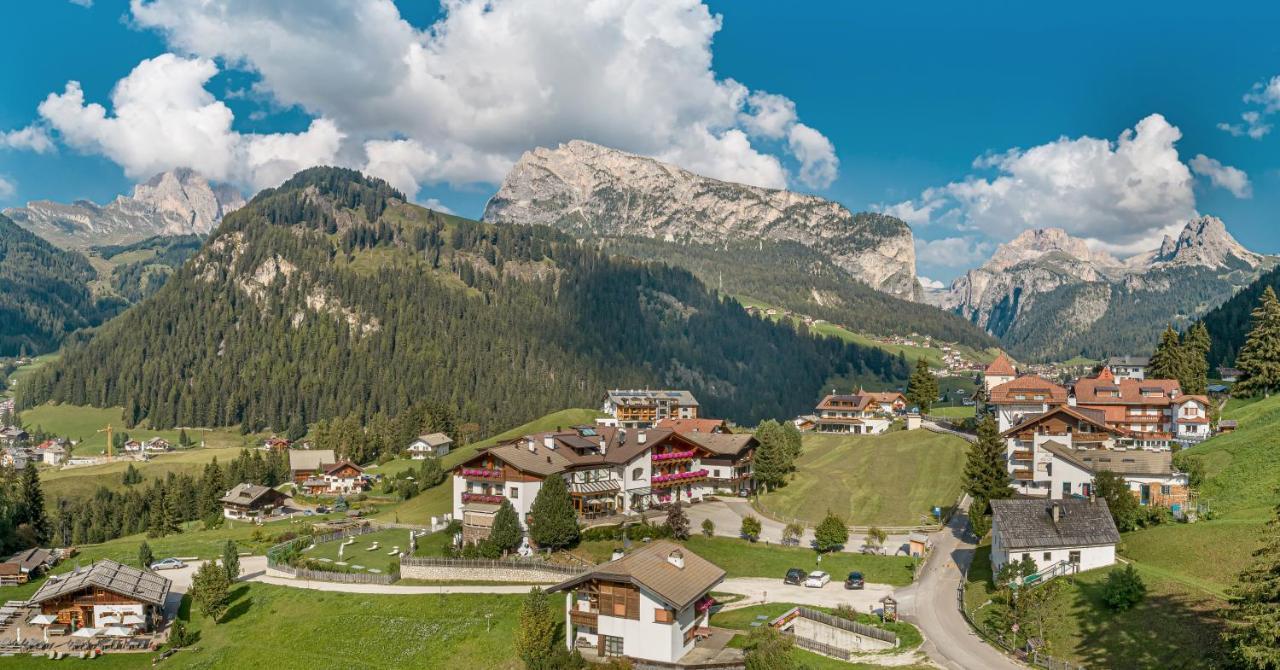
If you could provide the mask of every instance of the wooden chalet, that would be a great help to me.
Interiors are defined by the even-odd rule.
[[[270,487],[245,483],[241,483],[229,491],[219,501],[223,506],[225,518],[234,519],[247,519],[265,515],[269,515],[287,499],[286,495]]]
[[[151,630],[163,624],[165,603],[173,582],[155,573],[130,567],[108,559],[102,559],[87,568],[46,581],[32,597],[30,603],[39,607],[42,614],[55,615],[57,623],[77,628],[116,625],[134,626],[141,630]]]

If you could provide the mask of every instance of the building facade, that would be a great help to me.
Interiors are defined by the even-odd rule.
[[[618,426],[624,428],[652,428],[660,421],[671,418],[688,419],[700,418],[698,400],[687,390],[609,390],[603,404],[603,411],[615,420]]]
[[[63,576],[58,580],[47,580],[32,597],[30,602],[39,606],[41,613],[56,616],[57,623],[78,628],[118,625],[133,626],[143,630],[152,630],[162,625],[164,620],[164,607],[171,585],[170,580],[150,571],[136,569],[108,559],[101,559],[91,566]]]
[[[1012,561],[1020,561],[1030,557],[1036,563],[1038,570],[1050,570],[1057,566],[1068,567],[1074,571],[1084,571],[1109,566],[1115,563],[1115,547],[1120,537],[1105,501],[1098,499],[1073,499],[1054,501],[1030,499],[991,500],[992,518],[992,538],[991,563],[995,574]]]
[[[897,414],[905,411],[907,402],[902,394],[895,392],[878,392],[872,393],[861,391],[853,394],[828,394],[815,408],[812,423],[812,429],[817,432],[863,434],[879,434],[887,431]]]

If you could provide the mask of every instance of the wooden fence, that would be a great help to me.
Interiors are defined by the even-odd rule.
[[[840,617],[806,607],[801,606],[775,619],[774,624],[776,626],[786,622],[792,614],[859,635],[898,645],[898,636],[891,631]]]
[[[427,567],[445,567],[463,569],[526,570],[557,573],[569,576],[575,576],[588,571],[585,567],[551,564],[537,559],[513,559],[497,560],[475,559],[462,559],[427,557],[401,557],[400,566]]]
[[[288,574],[295,578],[314,581],[320,581],[342,583],[371,584],[378,584],[385,585],[393,583],[395,576],[390,574],[356,573],[348,573],[303,569],[281,564],[272,566],[270,569]]]

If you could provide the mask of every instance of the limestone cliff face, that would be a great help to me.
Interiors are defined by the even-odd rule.
[[[866,213],[854,214],[839,204],[810,195],[725,182],[700,176],[669,164],[582,141],[572,141],[553,149],[539,148],[524,154],[507,176],[497,194],[488,202],[482,219],[492,222],[551,225],[584,236],[641,236],[671,241],[715,242],[725,240],[761,239],[797,242],[824,252],[841,266],[875,288],[899,297],[916,298],[919,294],[911,229],[903,222],[887,215]]]
[[[199,174],[185,168],[162,173],[135,186],[132,196],[121,195],[106,206],[83,200],[68,204],[45,201],[29,202],[26,207],[7,209],[5,213],[23,227],[63,248],[85,248],[96,245],[127,244],[158,235],[208,234],[226,214],[242,206],[245,202],[241,194],[229,186],[212,184]]]

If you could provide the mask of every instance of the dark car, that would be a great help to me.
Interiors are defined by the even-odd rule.
[[[793,568],[788,570],[784,579],[784,583],[788,584],[799,585],[803,583],[807,577],[807,575],[803,569]]]
[[[862,572],[850,572],[844,584],[846,589],[855,590],[860,590],[864,588],[864,578]]]
[[[316,507],[316,512],[320,514],[325,514],[329,511],[327,507],[323,505]]]

